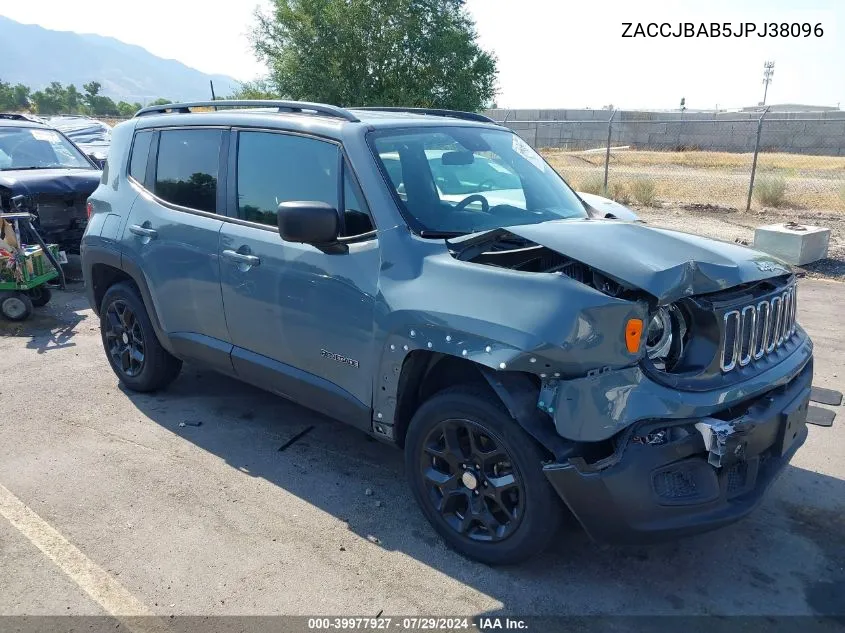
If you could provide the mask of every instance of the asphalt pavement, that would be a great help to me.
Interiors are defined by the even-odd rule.
[[[713,533],[656,546],[619,548],[594,544],[574,525],[567,526],[550,552],[521,566],[494,569],[466,560],[444,546],[418,510],[404,481],[402,454],[350,428],[254,388],[204,370],[186,366],[181,377],[164,393],[142,396],[121,390],[102,352],[97,322],[77,284],[24,324],[0,324],[0,615],[96,615],[118,611],[162,616],[299,614],[511,615],[845,615],[845,420],[840,406],[833,428],[810,427],[808,440],[758,510],[739,523]],[[844,284],[802,279],[798,320],[812,335],[816,348],[816,385],[842,390],[845,376]],[[288,447],[289,439],[308,431]]]

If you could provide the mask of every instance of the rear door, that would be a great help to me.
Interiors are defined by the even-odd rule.
[[[314,137],[270,131],[242,130],[232,140],[230,167],[230,205],[241,222],[227,222],[222,230],[220,244],[222,290],[226,318],[234,347],[232,355],[234,367],[240,376],[315,409],[368,429],[372,391],[373,361],[373,316],[380,264],[377,236],[367,205],[338,143]],[[320,201],[342,209],[344,244],[330,253],[310,245],[285,242],[278,235],[276,210],[281,201]]]
[[[220,287],[220,267],[218,259],[218,241],[225,211],[225,169],[229,130],[220,128],[199,127],[162,129],[152,132],[137,131],[133,151],[141,152],[148,143],[150,148],[146,165],[142,155],[130,157],[130,180],[142,193],[134,203],[123,234],[124,267],[133,267],[145,277],[162,328],[167,334],[177,354],[202,361],[231,372],[230,343],[224,315]]]

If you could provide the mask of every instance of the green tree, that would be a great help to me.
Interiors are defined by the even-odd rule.
[[[166,105],[172,103],[173,103],[173,101],[169,99],[163,98],[159,98],[154,101],[153,101],[148,105],[155,106],[162,105]]]
[[[100,95],[101,83],[94,81],[83,85],[84,94],[83,98],[89,114],[96,115],[116,116],[120,114],[118,107],[111,98]]]
[[[142,109],[141,103],[129,103],[124,101],[120,101],[117,105],[117,108],[120,116],[125,117],[132,117],[138,110]]]
[[[0,111],[11,110],[15,109],[12,104],[13,97],[12,86],[7,82],[0,80]]]
[[[475,111],[487,106],[496,94],[496,58],[479,46],[474,23],[464,8],[464,0],[272,0],[269,13],[256,12],[257,23],[252,36],[254,51],[270,68],[269,82],[275,93],[289,98],[349,105],[392,105],[446,108]]]
[[[230,99],[280,99],[279,93],[271,83],[265,80],[257,80],[259,81],[246,82],[242,83],[239,89],[227,98]]]
[[[10,83],[0,80],[0,111],[17,111],[29,109],[30,105],[29,96],[30,98],[30,88],[22,84],[11,85]]]
[[[88,110],[92,114],[96,112],[101,84],[95,81],[93,81],[83,85],[83,89],[85,92],[83,99]]]
[[[54,81],[42,90],[34,92],[31,97],[37,113],[47,115],[58,114],[64,112],[66,108],[67,96],[67,91],[60,82]]]
[[[65,112],[71,114],[76,114],[81,111],[82,103],[82,96],[74,85],[71,84],[67,86],[65,93]]]

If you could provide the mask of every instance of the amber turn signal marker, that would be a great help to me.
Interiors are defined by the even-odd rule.
[[[625,332],[626,346],[628,351],[633,354],[637,353],[639,350],[641,338],[643,330],[643,321],[640,319],[629,319],[626,326]]]

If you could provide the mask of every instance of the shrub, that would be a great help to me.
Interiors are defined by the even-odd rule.
[[[769,207],[780,207],[784,205],[786,201],[786,182],[784,178],[777,176],[761,176],[756,181],[754,185],[754,196],[761,205]]]
[[[634,199],[640,204],[644,206],[653,206],[656,199],[656,187],[654,182],[649,179],[637,179],[631,183],[631,188]]]
[[[580,183],[578,190],[586,193],[603,196],[606,195],[604,185],[604,177],[600,174],[591,174],[583,180]]]
[[[631,199],[628,189],[624,183],[618,182],[614,182],[609,185],[609,197],[620,204],[626,205],[630,203]]]

